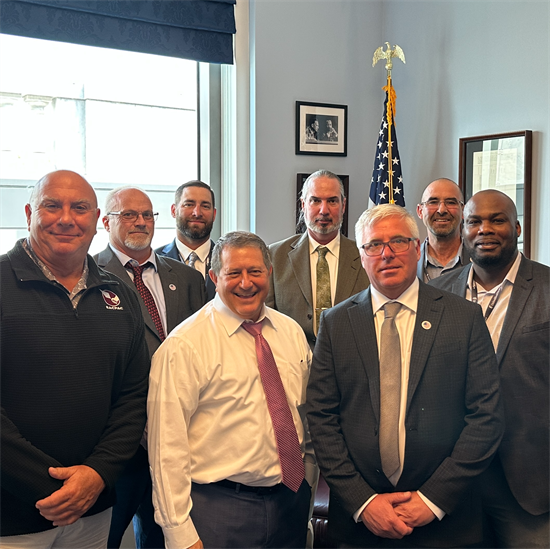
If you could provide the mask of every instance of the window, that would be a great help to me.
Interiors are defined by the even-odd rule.
[[[181,183],[198,177],[198,147],[197,62],[181,59],[4,35],[0,35],[0,230],[0,253],[4,253],[12,247],[16,240],[27,235],[24,205],[28,202],[29,190],[40,177],[55,169],[71,169],[83,175],[94,186],[103,214],[104,198],[110,189],[123,185],[137,185],[148,193],[159,216],[153,246],[164,244],[174,238],[174,219],[169,215],[175,188]],[[96,253],[105,247],[108,239],[100,220],[90,253]]]

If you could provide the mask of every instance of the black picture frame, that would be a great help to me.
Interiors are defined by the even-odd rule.
[[[514,201],[518,212],[518,216],[522,229],[522,233],[518,242],[518,247],[528,259],[530,257],[531,239],[531,196],[532,174],[532,130],[520,131],[463,138],[459,138],[459,185],[464,195],[465,201],[469,200],[477,191],[492,188],[502,191]]]
[[[300,219],[301,205],[301,201],[300,196],[303,185],[305,181],[311,174],[307,173],[297,173],[297,180],[296,203],[296,234],[301,234],[305,232],[306,228],[304,222]],[[346,198],[346,202],[348,201],[349,193],[349,175],[338,175],[342,182],[344,187],[344,193]],[[348,210],[346,206],[343,217],[341,232],[344,236],[348,237]]]
[[[342,105],[296,101],[296,155],[347,156],[347,117],[348,109],[347,105]]]

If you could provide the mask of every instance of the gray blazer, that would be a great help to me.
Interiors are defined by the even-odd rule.
[[[311,346],[313,346],[316,340],[313,325],[314,306],[312,296],[308,232],[301,235],[294,235],[282,241],[272,244],[269,248],[273,265],[269,294],[266,300],[266,304],[289,316],[300,324]],[[359,252],[355,242],[341,234],[337,284],[335,296],[335,305],[368,287],[369,281],[365,271],[362,267]]]
[[[550,339],[550,268],[541,264],[522,257],[499,340],[496,353],[501,377],[501,393],[504,406],[506,430],[498,452],[510,489],[521,506],[529,513],[537,515],[549,512],[549,437],[550,413],[549,409]],[[471,264],[459,270],[433,280],[429,284],[465,297]]]
[[[165,298],[166,310],[167,335],[171,330],[202,307],[205,302],[205,289],[203,277],[199,272],[181,263],[157,254],[156,258],[159,277],[160,277]],[[151,357],[161,343],[160,337],[146,306],[124,267],[109,246],[97,255],[93,258],[99,266],[116,275],[128,284],[138,295],[145,324],[145,335]]]
[[[420,282],[418,306],[412,344],[405,423],[406,433],[404,468],[396,487],[383,475],[379,449],[380,369],[370,288],[325,312],[322,317],[307,393],[307,415],[312,439],[319,466],[330,488],[329,530],[335,539],[363,547],[380,547],[381,540],[375,536],[361,523],[355,523],[352,516],[374,493],[417,490],[448,514],[443,519],[415,529],[407,539],[412,544],[429,547],[457,547],[475,543],[483,539],[479,498],[475,498],[475,480],[489,464],[501,439],[503,428],[497,365],[490,337],[479,306]]]

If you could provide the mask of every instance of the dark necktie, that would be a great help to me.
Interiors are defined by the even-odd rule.
[[[243,323],[242,327],[254,337],[259,371],[276,439],[282,474],[282,483],[295,492],[299,489],[305,476],[305,472],[301,449],[298,437],[279,372],[269,345],[261,333],[262,327],[262,322],[257,323]]]
[[[330,277],[329,266],[326,257],[327,252],[329,251],[327,247],[319,246],[316,251],[318,252],[318,259],[316,269],[316,309],[315,307],[316,318],[315,333],[317,334],[319,327],[321,313],[332,306],[331,296]]]
[[[129,261],[126,265],[126,267],[132,270],[134,274],[134,283],[148,310],[158,332],[161,341],[165,340],[165,335],[160,316],[153,297],[150,291],[144,283],[142,277],[143,269],[153,265],[149,262],[142,266],[136,265]]]
[[[195,268],[195,262],[196,262],[198,258],[198,254],[194,251],[189,254],[187,261],[188,266]]]
[[[399,429],[398,425],[401,393],[401,354],[399,334],[396,327],[395,318],[401,308],[401,304],[396,302],[387,302],[384,306],[385,319],[382,325],[380,341],[380,438],[379,445],[383,471],[389,479],[398,469],[400,465],[399,454]]]

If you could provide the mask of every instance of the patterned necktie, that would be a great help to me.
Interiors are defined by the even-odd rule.
[[[158,332],[161,341],[165,340],[165,335],[164,331],[158,310],[153,297],[150,291],[144,283],[142,277],[143,269],[153,265],[149,262],[142,266],[136,265],[130,261],[126,263],[126,267],[132,270],[134,274],[134,283],[148,310]]]
[[[195,268],[195,262],[196,262],[198,258],[198,254],[194,251],[190,253],[187,260],[187,265],[192,268]]]
[[[399,454],[399,429],[398,425],[401,393],[401,352],[399,335],[395,322],[395,318],[401,308],[401,304],[396,302],[387,302],[384,306],[385,319],[382,325],[380,341],[380,438],[379,445],[383,471],[389,479],[398,469],[400,465]]]
[[[332,306],[329,267],[326,257],[327,252],[329,251],[327,247],[319,246],[316,251],[318,252],[318,259],[316,269],[316,310],[315,308],[316,318],[315,333],[317,334],[319,327],[321,313]]]
[[[278,451],[282,474],[282,483],[295,492],[299,489],[304,478],[305,472],[301,449],[298,437],[279,372],[269,345],[261,333],[263,322],[255,323],[244,322],[241,326],[254,337],[259,371],[275,435]]]

